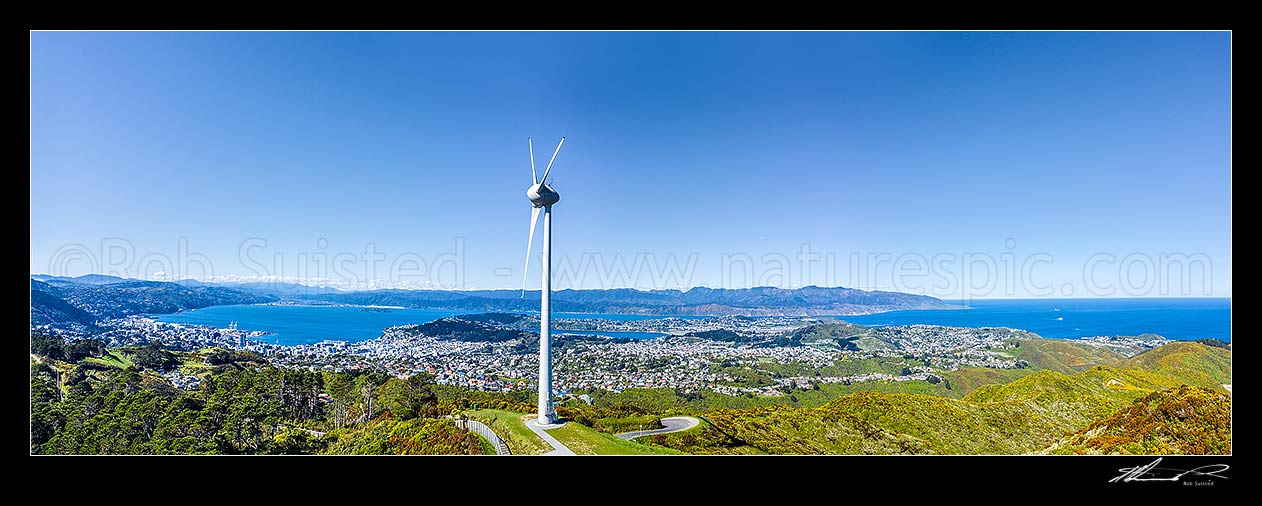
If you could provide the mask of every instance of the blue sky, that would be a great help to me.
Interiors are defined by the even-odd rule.
[[[568,137],[551,176],[562,197],[553,214],[556,287],[641,288],[838,285],[964,298],[1051,296],[1230,296],[1230,34],[1219,32],[1158,33],[968,32],[755,33],[543,32],[489,33],[34,32],[31,36],[31,272],[71,275],[95,272],[159,279],[182,277],[223,280],[290,279],[348,287],[519,288],[529,214],[526,136],[534,136],[540,171],[561,135]]]

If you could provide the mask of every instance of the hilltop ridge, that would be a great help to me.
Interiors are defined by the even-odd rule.
[[[960,399],[913,393],[860,392],[838,397],[814,409],[778,406],[744,409],[717,409],[701,414],[707,422],[695,435],[656,438],[656,444],[694,453],[857,454],[1029,454],[1060,444],[1068,451],[1095,448],[1097,452],[1118,449],[1135,452],[1156,452],[1171,448],[1190,451],[1229,451],[1230,426],[1220,423],[1230,408],[1228,391],[1212,382],[1230,375],[1230,351],[1195,343],[1168,343],[1111,366],[1099,365],[1071,374],[1042,369],[1007,383],[981,386]],[[1154,411],[1144,406],[1170,406],[1176,404],[1194,408],[1161,408]],[[1165,426],[1147,418],[1151,416],[1165,417]],[[1078,433],[1066,443],[1062,437]]]

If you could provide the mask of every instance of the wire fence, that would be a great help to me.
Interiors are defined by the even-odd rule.
[[[497,455],[511,455],[511,451],[504,439],[497,434],[489,427],[483,423],[475,420],[467,420],[455,419],[456,426],[476,433],[482,436],[492,443],[495,448]]]

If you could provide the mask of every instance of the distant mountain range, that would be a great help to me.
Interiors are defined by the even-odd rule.
[[[337,293],[342,292],[336,288],[308,286],[296,283],[278,282],[238,282],[208,283],[190,279],[174,281],[178,284],[191,287],[208,286],[216,286],[236,289],[259,294],[281,297],[288,297],[302,295]]]
[[[762,287],[743,289],[716,289],[699,287],[686,290],[657,290],[645,291],[630,289],[590,290],[559,290],[552,294],[552,309],[561,312],[660,315],[774,315],[797,316],[830,315],[842,316],[911,309],[942,309],[954,307],[932,297],[892,292],[869,291],[847,288],[825,288],[810,286],[793,289]],[[449,291],[429,290],[376,290],[368,291],[297,295],[296,299],[360,305],[380,305],[479,312],[533,310],[539,307],[540,292],[512,290]]]
[[[138,314],[161,314],[218,305],[235,304],[251,304],[277,301],[278,297],[215,286],[189,287],[174,283],[126,280],[104,283],[104,276],[81,281],[76,278],[50,278],[46,281],[31,279],[31,326],[46,325],[69,330],[90,331],[98,321]]]
[[[223,287],[275,296],[336,293],[341,290],[325,287],[315,287],[296,283],[280,282],[204,282],[192,279],[174,280],[172,283],[188,287]],[[32,280],[56,284],[78,284],[107,285],[124,283],[153,282],[145,280],[98,274],[89,274],[75,277],[57,276],[43,274],[31,275]]]
[[[539,308],[540,291],[499,290],[454,291],[448,290],[406,290],[396,289],[346,292],[291,283],[260,282],[238,283],[208,283],[191,280],[172,282],[144,281],[96,274],[76,277],[31,275],[32,305],[32,325],[47,325],[78,328],[89,327],[97,321],[137,314],[161,314],[218,305],[261,303],[279,301],[326,304],[375,305],[476,312],[527,311]],[[552,309],[559,312],[660,315],[724,315],[847,316],[897,310],[954,308],[933,297],[890,292],[808,286],[794,289],[763,287],[744,289],[716,289],[701,287],[684,290],[560,290],[553,293]]]
[[[32,275],[30,279],[41,281],[54,283],[63,282],[67,283],[100,285],[142,281],[142,280],[106,275],[91,274],[75,277],[54,276],[42,274],[40,275]]]

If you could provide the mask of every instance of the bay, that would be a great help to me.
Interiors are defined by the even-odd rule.
[[[271,332],[257,340],[274,344],[287,345],[309,344],[327,340],[355,342],[381,337],[383,328],[408,324],[422,324],[444,317],[468,313],[464,311],[391,308],[389,309],[339,306],[262,305],[225,305],[154,316],[160,322],[210,326],[224,328],[236,321],[239,329]]]
[[[1229,298],[1164,299],[1028,299],[948,301],[962,309],[898,311],[858,316],[836,316],[846,321],[868,326],[928,324],[968,327],[1001,326],[1028,330],[1050,338],[1069,338],[1153,333],[1180,340],[1215,338],[1231,342],[1231,306]],[[240,329],[270,332],[261,341],[284,345],[307,344],[327,340],[361,341],[379,337],[385,327],[408,324],[418,324],[469,312],[446,310],[333,306],[229,305],[155,316],[161,322],[226,327],[235,321]],[[666,315],[557,313],[556,318],[599,318],[626,321],[662,318]],[[564,331],[571,333],[645,339],[663,335],[651,332],[616,332]],[[696,319],[705,317],[689,315],[680,318]]]

